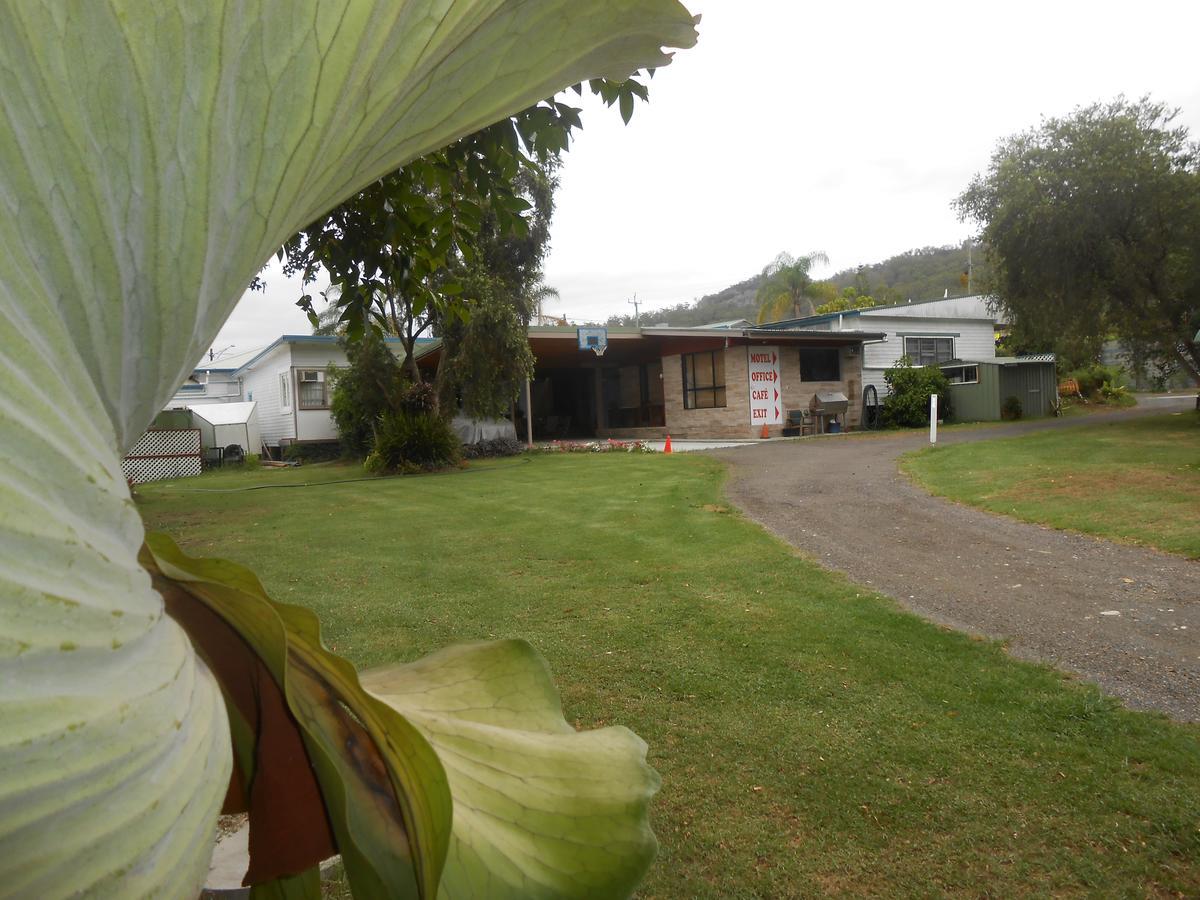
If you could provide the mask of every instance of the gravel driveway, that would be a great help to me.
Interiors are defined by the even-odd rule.
[[[897,457],[927,444],[927,434],[900,435],[864,435],[767,442],[751,448],[711,451],[732,467],[727,495],[748,517],[827,566],[896,599],[907,608],[931,620],[967,632],[1005,639],[1014,655],[1060,666],[1096,683],[1134,708],[1157,709],[1179,719],[1200,720],[1200,562],[1020,522],[930,496],[897,472]],[[1175,403],[1158,401],[1127,412],[1067,420],[1047,420],[941,434],[939,444],[963,443],[1142,414],[1192,408],[1194,398]]]

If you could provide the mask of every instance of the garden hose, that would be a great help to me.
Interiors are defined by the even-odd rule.
[[[314,482],[266,484],[232,488],[183,488],[173,489],[172,493],[237,493],[268,489],[302,488],[355,483],[371,481],[375,482],[400,478],[414,478],[495,471],[531,462],[527,454],[520,459],[512,463],[499,464],[482,468],[455,469],[423,473],[415,475],[364,476],[353,478]]]

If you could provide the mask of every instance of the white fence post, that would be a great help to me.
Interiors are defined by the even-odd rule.
[[[932,445],[936,445],[937,437],[938,399],[938,394],[931,394],[930,399],[930,433],[929,440]]]

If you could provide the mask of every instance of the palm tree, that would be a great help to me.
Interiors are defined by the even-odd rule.
[[[814,251],[805,256],[793,257],[784,251],[763,269],[761,283],[756,293],[759,323],[775,321],[789,317],[800,317],[813,314],[814,305],[812,295],[813,281],[809,274],[814,265],[825,265],[830,261],[823,251]]]
[[[556,318],[544,316],[543,307],[544,301],[549,298],[560,299],[560,295],[558,290],[543,283],[539,279],[538,283],[531,289],[529,296],[533,313],[534,324],[541,325],[546,324],[546,318]]]

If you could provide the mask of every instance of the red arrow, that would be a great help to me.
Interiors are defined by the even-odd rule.
[[[777,373],[773,371],[771,374],[772,374],[772,380],[773,382],[777,382],[779,377]]]
[[[775,389],[774,392],[774,398],[776,402],[777,403],[779,399],[779,393],[777,389]]]
[[[775,419],[779,419],[780,415],[780,411],[777,405],[775,408]]]

